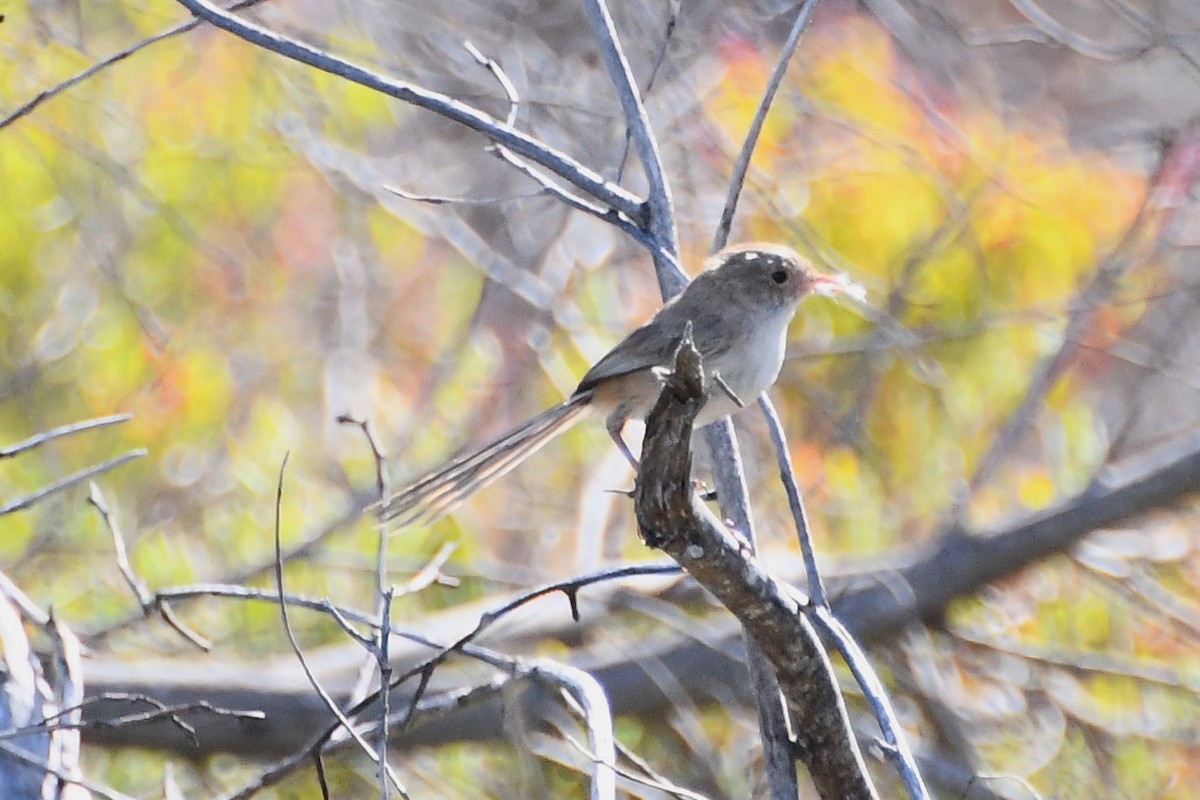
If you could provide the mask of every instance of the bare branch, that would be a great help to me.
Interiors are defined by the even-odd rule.
[[[589,794],[590,800],[616,800],[616,754],[612,715],[608,700],[600,683],[586,671],[547,659],[539,659],[529,664],[531,677],[551,684],[562,690],[576,705],[584,722],[588,737],[589,755],[592,760],[592,775]]]
[[[769,659],[793,717],[799,758],[805,763],[822,798],[875,798],[876,794],[851,731],[848,716],[830,664],[820,640],[796,599],[799,594],[766,572],[738,534],[722,525],[696,498],[692,490],[690,439],[693,421],[705,399],[705,386],[699,357],[686,334],[675,358],[675,366],[648,421],[635,497],[639,530],[649,546],[662,548],[721,601],[739,620],[755,643]]]
[[[392,669],[390,662],[390,622],[393,597],[394,592],[390,588],[382,593],[376,655],[380,679],[380,706],[379,710],[376,753],[378,760],[377,779],[382,800],[387,800],[389,796],[389,776],[388,759],[390,726],[388,722],[391,710],[391,695],[387,688],[391,683]]]
[[[357,730],[312,672],[291,627],[284,595],[283,570],[280,521],[283,489],[283,480],[290,453],[285,455],[280,468],[275,501],[274,532],[275,553],[276,557],[275,568],[278,602],[282,623],[290,645],[310,684],[327,708],[337,719],[342,730],[357,743],[364,753],[386,770],[397,789],[403,796],[408,797],[402,784],[386,762],[386,758],[380,758]],[[314,755],[319,753],[319,747],[312,751]],[[329,737],[322,737],[322,742]]]
[[[759,399],[759,405],[767,423],[780,474],[780,478],[785,490],[804,561],[807,581],[806,590],[815,606],[828,606],[828,601],[824,585],[817,566],[815,548],[813,544],[807,516],[795,477],[790,455],[781,421],[769,397],[764,393]]]
[[[819,0],[806,0],[798,12],[790,32],[766,86],[734,165],[728,186],[724,207],[711,246],[711,252],[717,252],[726,245],[748,168],[764,123],[778,88],[781,83],[801,37],[808,25]]]
[[[316,48],[241,19],[219,8],[207,0],[177,0],[195,15],[258,46],[307,65],[433,112],[471,128],[539,164],[578,188],[619,212],[636,224],[645,222],[645,211],[641,200],[569,156],[473,107],[440,93],[406,82],[386,77],[346,61]]]
[[[827,606],[815,605],[811,611],[811,618],[824,634],[834,641],[867,699],[878,722],[888,748],[887,752],[892,758],[911,798],[928,798],[928,791],[922,779],[917,763],[897,720],[886,691],[862,649]]]
[[[191,644],[204,651],[210,650],[212,646],[207,639],[194,631],[175,615],[169,604],[156,598],[147,585],[133,570],[129,562],[123,537],[97,484],[91,481],[88,501],[96,508],[112,537],[118,567],[127,584],[137,599],[143,615],[147,615],[153,610],[157,609],[164,620]]]
[[[147,455],[147,450],[140,448],[125,453],[121,455],[71,474],[49,485],[30,494],[12,501],[0,507],[0,516],[24,509],[35,504],[45,498],[56,493],[72,487],[84,481],[106,472],[131,460]]]
[[[19,106],[0,119],[0,130],[29,114],[44,102],[89,79],[100,72],[151,45],[164,40],[192,30],[201,24],[201,20],[193,19],[166,29],[118,51],[94,63],[90,66],[53,86],[43,90],[29,100]],[[259,4],[263,0],[243,0],[228,7],[231,12]]]
[[[36,757],[25,750],[6,741],[0,740],[0,750],[13,759],[38,769],[47,774],[53,775],[64,783],[79,786],[96,795],[107,800],[137,800],[131,796],[110,788],[70,774],[67,770]]]
[[[647,226],[652,239],[667,253],[678,258],[679,246],[672,201],[655,138],[635,80],[623,51],[605,0],[584,0],[583,5],[601,51],[601,55],[620,102],[649,187]],[[687,278],[674,260],[665,258],[661,253],[653,250],[656,272],[664,300],[680,291],[687,282]]]
[[[532,166],[528,161],[518,156],[510,149],[497,143],[493,148],[498,157],[541,186],[544,193],[556,197],[570,207],[584,212],[615,225],[640,241],[646,236],[645,232],[627,220],[613,214],[602,206],[591,202],[563,188],[548,175]],[[521,100],[515,86],[496,60],[484,56],[471,42],[467,41],[464,46],[477,63],[487,68],[500,84],[510,104],[509,111],[505,124],[509,126],[515,125]]]
[[[8,446],[0,447],[0,459],[14,456],[20,453],[37,447],[58,438],[131,420],[133,414],[123,413],[68,424],[39,433],[21,442]]]

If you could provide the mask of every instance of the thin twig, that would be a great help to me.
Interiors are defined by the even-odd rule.
[[[397,588],[388,584],[388,545],[391,534],[382,526],[377,530],[378,538],[375,576],[377,601],[376,615],[380,622],[374,626],[378,639],[372,640],[360,635],[332,604],[326,604],[326,609],[350,636],[367,650],[368,657],[364,662],[354,689],[351,693],[351,702],[357,702],[368,695],[373,677],[378,670],[381,687],[388,684],[392,671],[389,658],[390,610]],[[377,488],[381,502],[390,492],[386,460],[372,433],[368,422],[343,414],[336,418],[339,423],[356,425],[360,428],[370,447],[375,464]],[[437,580],[442,566],[456,547],[448,542],[408,583],[400,592],[405,595],[416,592]],[[381,723],[379,753],[382,764],[386,758],[387,746],[387,726]],[[390,712],[390,696],[385,690],[382,694],[381,720],[386,720]],[[384,784],[381,794],[386,798],[388,790]],[[386,782],[386,775],[380,770],[380,780]]]
[[[376,604],[376,613],[381,623],[377,630],[382,638],[386,627],[382,621],[388,619],[386,611],[390,608],[392,593],[388,588],[388,547],[390,539],[390,533],[381,526],[377,530],[377,545],[375,578]],[[359,427],[370,448],[375,465],[376,485],[379,502],[384,502],[390,493],[390,483],[388,475],[386,457],[373,436],[368,421],[355,419],[346,413],[335,418],[338,423],[355,425]],[[356,689],[351,696],[354,700],[366,695],[376,666],[386,664],[381,660],[376,643],[361,638],[348,622],[334,612],[335,617],[347,632],[368,650],[369,656],[364,662]],[[386,747],[380,753],[381,760],[386,757]],[[387,795],[386,784],[382,789],[383,797]]]
[[[26,116],[44,102],[92,77],[107,68],[153,44],[192,30],[202,24],[200,19],[193,19],[178,24],[137,42],[98,61],[81,71],[51,87],[45,89],[0,119],[0,129],[6,127],[22,117]],[[263,0],[243,0],[228,7],[230,11],[241,10],[259,3]]]
[[[489,619],[489,625],[514,610],[547,594],[564,593],[570,597],[586,586],[629,577],[665,575],[677,575],[682,571],[674,564],[643,564],[609,568],[530,590],[485,614]],[[161,589],[156,596],[159,600],[181,601],[206,597],[213,597],[236,600],[252,600],[279,603],[279,591],[234,584],[211,583]],[[381,623],[378,617],[351,608],[333,605],[327,598],[312,597],[284,592],[283,599],[288,605],[334,615],[344,620],[377,628]],[[434,641],[420,634],[391,625],[392,634],[437,650],[445,650],[451,647]],[[459,645],[463,654],[480,659],[493,666],[504,667],[509,663],[503,659],[497,660],[486,649],[472,650],[473,645]],[[484,629],[477,627],[466,639],[476,638]]]
[[[914,756],[892,708],[885,689],[862,649],[842,624],[832,613],[827,605],[813,607],[808,615],[825,635],[833,639],[870,705],[888,746],[886,752],[891,756],[910,797],[916,800],[928,800],[929,796]]]
[[[13,445],[0,447],[0,458],[12,457],[22,452],[35,448],[55,439],[69,435],[131,420],[133,414],[121,413],[68,424],[39,433]]]
[[[509,102],[509,110],[504,123],[509,126],[515,126],[519,112],[520,98],[515,86],[497,61],[485,56],[471,41],[465,40],[462,45],[479,65],[486,67],[501,86]]]
[[[501,144],[494,144],[493,149],[499,158],[542,187],[542,192],[556,197],[570,207],[611,223],[640,241],[647,237],[647,233],[627,219],[613,214],[610,209],[587,200],[561,186],[548,175],[517,155],[510,149]],[[500,84],[509,102],[509,111],[504,123],[510,127],[515,125],[521,100],[515,86],[497,61],[486,56],[468,40],[463,45],[478,64],[487,68]]]
[[[393,185],[382,185],[384,190],[403,199],[431,205],[496,205],[502,203],[533,199],[548,194],[549,190],[544,188],[528,193],[479,198],[424,194],[412,192]]]
[[[310,684],[325,705],[337,719],[339,725],[349,736],[353,738],[372,761],[379,761],[371,745],[361,736],[347,717],[317,679],[312,671],[291,627],[284,595],[283,568],[281,537],[281,512],[284,475],[290,452],[285,455],[281,464],[277,485],[274,520],[275,571],[278,605],[284,630],[290,645]],[[384,759],[383,766],[399,792],[408,797],[398,777]]]
[[[827,594],[817,565],[815,550],[803,501],[798,488],[781,420],[769,397],[765,393],[759,397],[759,406],[767,423],[768,429],[776,455],[781,480],[786,492],[804,563],[807,582],[806,591],[815,606],[828,607]]]
[[[72,487],[91,478],[104,473],[129,461],[147,455],[148,450],[141,448],[126,452],[121,455],[71,474],[52,484],[25,496],[12,501],[0,507],[0,516],[27,508],[47,497],[56,493]]]
[[[168,603],[158,600],[145,582],[134,571],[128,559],[125,543],[117,522],[111,513],[107,503],[96,483],[90,481],[89,503],[95,507],[112,538],[118,568],[136,598],[144,616],[148,616],[153,610],[157,610],[165,621],[190,643],[206,652],[212,649],[212,643],[185,624],[176,616]]]
[[[135,798],[110,788],[73,775],[59,766],[50,763],[35,756],[22,748],[5,741],[0,741],[0,751],[13,758],[45,773],[53,775],[61,781],[65,783],[82,787],[93,794],[108,800],[135,800]]]
[[[807,27],[819,0],[807,0],[800,9],[767,84],[733,168],[720,221],[715,232],[711,250],[715,252],[721,250],[726,244],[750,162],[757,145],[760,133],[778,88],[781,84],[796,48],[802,35]]]
[[[390,700],[392,695],[387,689],[391,682],[392,672],[390,661],[390,625],[393,591],[389,589],[383,592],[377,648],[377,660],[380,678],[380,703],[377,753],[379,761],[377,776],[382,800],[387,800],[389,793],[388,773],[386,768],[388,755],[388,735],[390,728],[388,722],[391,711]]]
[[[376,613],[379,620],[374,641],[363,639],[330,603],[329,610],[339,624],[367,649],[370,657],[365,663],[360,676],[361,694],[365,695],[371,678],[377,668],[380,678],[380,688],[387,687],[391,676],[390,653],[390,624],[391,608],[395,590],[387,584],[389,532],[381,528],[377,531],[378,539],[375,577],[377,598]],[[390,693],[384,689],[381,694],[377,755],[378,761],[377,776],[381,799],[388,800],[390,789],[387,762],[389,729],[387,722],[390,711]],[[368,421],[355,419],[344,414],[336,418],[339,423],[358,425],[368,443],[375,463],[377,491],[381,502],[390,494],[386,460],[373,435]],[[359,690],[350,696],[355,700]]]
[[[121,692],[111,692],[89,698],[46,717],[40,724],[3,732],[0,738],[9,738],[27,732],[73,728],[86,729],[114,728],[153,722],[165,719],[180,728],[191,740],[194,745],[198,745],[194,727],[181,718],[184,713],[201,711],[217,716],[222,716],[251,721],[265,719],[265,715],[258,710],[245,711],[215,706],[204,700],[169,706],[147,695]],[[99,704],[106,704],[116,702],[149,704],[153,708],[147,711],[131,712],[114,717],[84,721],[63,721],[63,717],[82,711]]]
[[[335,418],[336,423],[354,425],[361,430],[371,451],[375,468],[376,486],[380,499],[387,498],[389,492],[389,481],[386,458],[377,443],[371,430],[369,421],[358,419],[348,414],[341,414]]]
[[[109,531],[113,541],[116,560],[119,570],[144,612],[150,607],[153,601],[153,596],[145,583],[134,572],[129,562],[123,537],[105,499],[96,483],[90,481],[88,502],[95,507]]]
[[[422,590],[435,583],[454,585],[458,585],[458,581],[443,574],[441,569],[457,549],[459,545],[455,542],[446,542],[439,549],[426,563],[422,568],[415,573],[405,582],[400,590],[402,594],[411,594]]]
[[[662,43],[656,56],[646,83],[645,89],[640,91],[640,96],[644,98],[649,95],[652,90],[663,65],[676,28],[681,7],[681,0],[668,0],[667,7],[667,15]],[[616,172],[616,177],[618,182],[622,179],[633,140],[632,129],[627,127],[622,151]]]

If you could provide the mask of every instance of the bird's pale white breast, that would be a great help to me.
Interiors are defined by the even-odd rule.
[[[781,369],[785,354],[788,327],[795,310],[795,304],[786,304],[770,310],[747,336],[754,343],[744,342],[729,348],[705,362],[704,369],[709,376],[715,371],[743,404],[753,404],[759,395],[774,383]],[[695,423],[698,428],[738,411],[738,406],[717,385],[710,385],[708,400],[700,412]]]

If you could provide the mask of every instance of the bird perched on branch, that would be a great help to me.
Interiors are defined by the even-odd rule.
[[[378,509],[381,520],[401,524],[443,516],[476,491],[513,469],[537,450],[587,416],[602,416],[612,440],[636,470],[637,462],[621,435],[627,420],[645,417],[654,406],[662,386],[661,373],[668,369],[686,324],[691,323],[694,343],[701,356],[710,393],[694,425],[699,427],[719,420],[751,402],[776,381],[784,358],[787,328],[802,298],[812,294],[847,294],[861,297],[861,289],[846,279],[817,272],[807,260],[787,247],[760,242],[729,247],[708,258],[703,271],[651,319],[628,335],[589,370],[570,397],[480,448],[458,457],[389,497]]]

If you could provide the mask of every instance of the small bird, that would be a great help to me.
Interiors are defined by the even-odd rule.
[[[809,294],[861,296],[863,290],[844,278],[816,272],[805,258],[783,245],[752,243],[728,247],[708,258],[703,271],[651,319],[615,346],[588,371],[569,398],[537,415],[483,447],[460,456],[389,497],[379,508],[379,519],[401,525],[441,517],[478,490],[497,479],[586,416],[603,415],[611,439],[636,470],[638,462],[620,435],[627,420],[647,416],[661,391],[663,370],[668,370],[687,322],[692,324],[694,344],[701,355],[708,385],[714,386],[694,423],[698,427],[717,421],[755,399],[777,379],[785,354],[787,328],[801,300]]]

